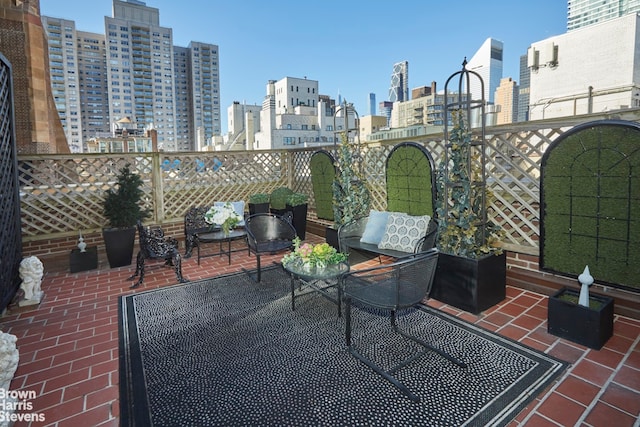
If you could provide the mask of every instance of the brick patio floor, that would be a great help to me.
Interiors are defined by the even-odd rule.
[[[45,415],[45,423],[16,422],[15,426],[35,425],[60,426],[117,426],[119,422],[118,375],[118,296],[137,292],[128,288],[132,282],[127,280],[135,266],[110,269],[102,258],[98,270],[70,274],[67,259],[56,262],[45,262],[45,276],[41,287],[45,295],[39,307],[10,311],[0,318],[0,330],[17,336],[20,362],[11,385],[11,390],[27,390],[35,392],[32,411]],[[566,372],[511,422],[509,426],[638,426],[640,413],[640,321],[620,316],[615,316],[614,335],[599,352],[550,335],[546,332],[547,296],[508,286],[506,300],[478,316],[462,312],[431,299],[428,304],[571,363]],[[192,281],[255,267],[255,257],[249,257],[246,252],[233,253],[231,266],[224,257],[204,258],[199,266],[195,256],[183,261],[183,275]],[[142,291],[176,284],[172,269],[156,267],[148,270]],[[282,256],[263,257],[264,266]],[[320,239],[309,234],[307,240]]]

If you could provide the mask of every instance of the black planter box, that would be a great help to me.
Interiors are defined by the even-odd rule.
[[[612,298],[590,294],[590,299],[601,303],[599,309],[595,310],[561,298],[564,294],[573,296],[577,300],[579,296],[579,292],[568,288],[564,288],[548,298],[548,333],[594,349],[600,350],[613,333],[614,302]]]
[[[332,227],[326,227],[325,230],[325,239],[328,244],[338,250],[340,250],[339,246],[338,235],[338,230]]]
[[[266,203],[250,203],[248,204],[249,210],[249,214],[251,215],[259,213],[269,213],[269,202],[264,202]]]
[[[113,268],[131,265],[134,247],[136,231],[136,227],[132,227],[128,228],[117,228],[103,229],[103,237],[105,244],[105,249],[110,267]]]
[[[292,221],[293,225],[296,230],[298,236],[301,240],[305,240],[306,236],[307,212],[308,208],[308,204],[304,204],[295,206],[291,206],[287,204],[285,209],[291,211],[293,216]]]
[[[96,269],[98,265],[97,247],[87,247],[84,253],[77,249],[73,249],[70,254],[70,272],[72,273],[86,271]]]
[[[506,296],[506,254],[490,255],[477,259],[468,258],[447,254],[440,252],[432,290],[430,297],[447,304],[472,313],[477,314],[504,300]]]

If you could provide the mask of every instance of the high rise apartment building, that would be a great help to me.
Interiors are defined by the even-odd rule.
[[[49,62],[49,70],[51,82],[51,87],[59,117],[63,127],[69,148],[71,152],[83,152],[82,141],[83,136],[81,114],[80,77],[78,65],[78,50],[76,44],[77,37],[75,23],[71,20],[42,17],[42,23],[48,38]]]
[[[527,55],[520,55],[518,94],[518,114],[514,121],[523,122],[529,120],[530,83],[531,72],[527,65]]]
[[[347,124],[344,116],[335,117],[336,107],[335,102],[326,95],[318,95],[318,81],[305,78],[298,78],[286,77],[278,81],[270,80],[267,85],[267,93],[260,112],[260,120],[259,131],[255,133],[253,137],[247,136],[247,149],[280,149],[327,145],[337,142],[338,138],[336,133],[347,128],[352,129],[356,127],[355,117],[350,115]],[[245,125],[246,130],[251,128]]]
[[[568,0],[568,14],[567,29],[570,31],[583,27],[623,16],[632,13],[640,12],[640,0]]]
[[[500,107],[496,112],[496,125],[512,123],[517,120],[518,108],[518,86],[514,80],[510,77],[501,79],[500,84],[496,90],[494,99],[495,101],[495,105]]]
[[[146,6],[144,2],[136,0],[113,0],[113,17],[105,17],[105,35],[76,31],[74,21],[42,16],[43,24],[49,37],[49,51],[55,55],[51,59],[54,97],[72,151],[82,151],[82,142],[108,132],[112,132],[119,121],[127,117],[133,124],[133,130],[141,133],[149,128],[157,131],[158,148],[167,151],[186,151],[210,144],[211,138],[221,134],[220,112],[218,46],[213,44],[191,42],[188,47],[173,46],[173,29],[160,25],[159,9]],[[74,84],[73,76],[80,79]]]

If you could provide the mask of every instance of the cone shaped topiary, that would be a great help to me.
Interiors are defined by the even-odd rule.
[[[103,214],[107,221],[109,227],[116,228],[123,228],[134,227],[138,219],[142,220],[150,216],[150,212],[141,206],[141,202],[143,194],[142,186],[143,182],[140,176],[131,172],[129,164],[126,164],[119,172],[115,189],[109,189],[106,194],[103,206],[104,208]]]

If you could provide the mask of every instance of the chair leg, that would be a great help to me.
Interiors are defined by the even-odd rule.
[[[384,378],[392,384],[413,401],[418,403],[421,399],[406,386],[393,376],[393,374],[430,350],[435,352],[462,368],[467,368],[466,364],[453,356],[429,344],[424,341],[401,330],[397,325],[396,310],[391,310],[391,326],[394,331],[404,337],[422,346],[426,349],[402,361],[387,371],[378,366],[371,360],[357,351],[352,344],[351,324],[352,320],[351,309],[351,299],[347,297],[344,299],[345,307],[345,340],[350,353],[355,357]]]
[[[170,259],[173,265],[175,274],[178,282],[183,283],[188,282],[188,280],[183,277],[181,269],[181,256],[178,252],[177,249],[176,251]]]
[[[386,371],[378,366],[369,359],[360,353],[353,347],[351,337],[351,299],[346,297],[344,301],[345,309],[345,340],[350,354],[357,358],[359,360],[384,378],[397,388],[414,402],[420,402],[420,398],[415,394],[409,390],[410,389]]]
[[[139,273],[139,279],[135,284],[130,287],[130,289],[134,289],[138,287],[143,283],[145,271],[144,272],[145,266],[145,261],[144,256],[141,251],[139,251],[137,256],[136,269],[136,273],[128,279],[130,280],[134,279]]]
[[[463,368],[467,368],[467,364],[446,352],[429,344],[421,339],[411,335],[398,328],[396,330],[397,333],[406,338],[413,341],[429,350],[430,350],[440,355],[455,364]]]
[[[185,238],[185,245],[186,249],[185,253],[184,258],[190,258],[192,255],[192,251],[195,244],[195,236],[190,234],[187,234]]]
[[[261,267],[260,254],[256,252],[255,255],[256,255],[257,265],[257,269],[255,277],[254,276],[251,271],[243,268],[242,270],[254,281],[256,282],[260,282],[261,280]]]

